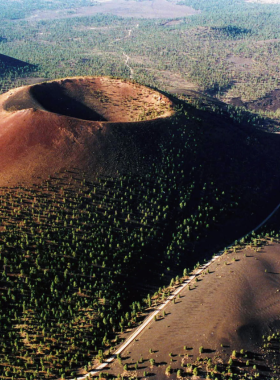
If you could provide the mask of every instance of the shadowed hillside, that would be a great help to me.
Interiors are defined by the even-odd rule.
[[[0,94],[1,94],[9,90],[10,88],[19,86],[20,84],[18,82],[21,78],[25,77],[32,72],[36,70],[37,66],[28,63],[11,57],[6,55],[0,54]],[[0,41],[1,43],[1,38]]]
[[[37,67],[34,65],[32,65],[28,63],[14,58],[6,55],[0,54],[0,74],[4,75],[3,74],[8,70],[13,71],[22,71],[20,72],[27,71],[31,71],[35,69]]]

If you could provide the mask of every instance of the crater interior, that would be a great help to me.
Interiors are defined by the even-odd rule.
[[[170,116],[173,112],[173,104],[170,99],[158,92],[142,85],[121,79],[114,79],[107,77],[87,77],[83,78],[69,78],[50,82],[46,82],[30,86],[28,91],[20,91],[11,94],[5,103],[4,107],[6,111],[13,111],[31,108],[44,110],[49,112],[67,116],[85,120],[97,121],[120,122],[131,122],[154,119],[160,117],[165,117]]]

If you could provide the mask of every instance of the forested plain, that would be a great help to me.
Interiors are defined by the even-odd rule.
[[[190,82],[200,89],[227,101],[240,96],[244,102],[262,98],[278,87],[279,81],[279,32],[278,23],[280,10],[278,5],[262,5],[240,1],[234,5],[224,0],[217,5],[200,1],[201,14],[180,19],[160,20],[130,19],[109,15],[36,21],[20,19],[12,21],[4,16],[1,23],[1,53],[37,66],[36,77],[50,79],[71,75],[109,75],[130,77],[131,73],[129,68],[125,63],[124,53],[130,57],[129,65],[133,70],[133,79],[145,84],[173,91],[179,90],[178,79],[181,84]],[[16,75],[22,77],[21,73],[16,73],[13,68],[4,68],[6,74],[2,76],[2,92],[9,88],[10,78]],[[196,7],[195,2],[185,1],[184,4]],[[28,10],[29,14],[33,9],[30,4]],[[21,17],[25,15],[27,11],[22,10]]]
[[[118,173],[117,178],[100,176],[92,183],[77,169],[59,173],[39,185],[1,188],[1,203],[0,260],[2,265],[1,280],[1,351],[0,355],[1,379],[27,379],[76,377],[80,370],[85,373],[104,357],[104,353],[119,342],[119,333],[141,321],[141,311],[151,306],[153,289],[162,300],[168,296],[170,278],[188,274],[186,252],[190,255],[189,264],[194,265],[200,241],[245,205],[240,198],[242,189],[224,187],[210,179],[204,180],[203,175],[207,170],[197,159],[201,134],[199,113],[188,114],[181,110],[194,126],[177,128],[178,137],[171,134],[169,145],[163,148],[163,160],[161,166],[152,166],[150,174],[137,177],[127,173]],[[34,21],[25,19],[38,9],[44,10],[69,9],[73,6],[99,6],[94,3],[83,0],[72,2],[36,2],[26,1],[13,8],[9,3],[1,4],[0,47],[1,93],[24,84],[70,76],[105,75],[127,78],[169,92],[184,94],[190,87],[229,103],[232,98],[240,98],[244,103],[263,98],[279,87],[280,41],[279,23],[280,6],[228,1],[199,1],[200,14],[186,18],[154,20],[138,19],[101,14],[96,16]],[[260,128],[272,119],[277,120],[277,112],[258,111],[262,117],[248,111],[244,112],[231,106],[225,109],[217,103],[202,104],[197,98],[189,101],[195,107],[225,115],[237,123],[250,123]],[[138,288],[132,287],[136,267],[139,275],[148,280]],[[197,1],[188,0],[179,3],[197,8]],[[185,172],[186,159],[191,163]],[[130,58],[127,66],[125,55]]]

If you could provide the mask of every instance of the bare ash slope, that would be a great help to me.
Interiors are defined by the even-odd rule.
[[[137,171],[138,167],[146,164],[140,162],[143,156],[151,151],[155,151],[155,141],[160,141],[161,137],[166,131],[166,124],[162,122],[162,118],[167,119],[174,113],[172,102],[163,95],[146,87],[126,81],[104,77],[100,78],[90,78],[73,78],[19,88],[2,95],[0,99],[0,111],[1,115],[0,128],[0,184],[12,183],[44,177],[64,168],[77,167],[88,170],[93,174],[99,171],[115,171],[121,166],[128,170]],[[149,138],[143,140],[144,134]]]
[[[176,304],[169,304],[165,310],[166,315],[162,318],[151,323],[150,327],[140,334],[138,339],[130,345],[122,355],[125,359],[123,363],[128,363],[128,368],[133,369],[133,364],[143,356],[144,362],[137,372],[138,376],[144,371],[156,374],[156,379],[167,378],[165,371],[169,363],[174,371],[174,379],[178,369],[185,371],[188,363],[193,363],[199,357],[211,357],[215,363],[215,358],[229,358],[233,350],[246,350],[250,352],[259,352],[262,345],[262,335],[270,333],[280,327],[279,313],[280,313],[279,295],[280,283],[280,245],[272,244],[257,252],[250,248],[245,249],[239,252],[227,254],[223,256],[210,266],[209,273],[205,271],[192,285],[181,293],[181,298],[176,300]],[[118,374],[124,371],[116,360],[109,371]],[[155,359],[155,365],[151,368],[148,362],[151,358]],[[204,354],[200,355],[199,350],[200,346],[204,347]],[[185,368],[181,366],[182,358]],[[150,348],[154,353],[149,352]]]

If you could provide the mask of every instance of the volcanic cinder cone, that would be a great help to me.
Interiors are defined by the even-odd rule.
[[[149,155],[155,155],[161,140],[167,132],[168,121],[174,115],[173,104],[170,99],[158,92],[144,86],[124,80],[105,77],[74,77],[15,89],[0,96],[0,186],[9,183],[35,181],[40,177],[44,177],[62,169],[77,167],[89,172],[93,175],[99,172],[111,174],[120,169],[137,172],[149,164]]]

